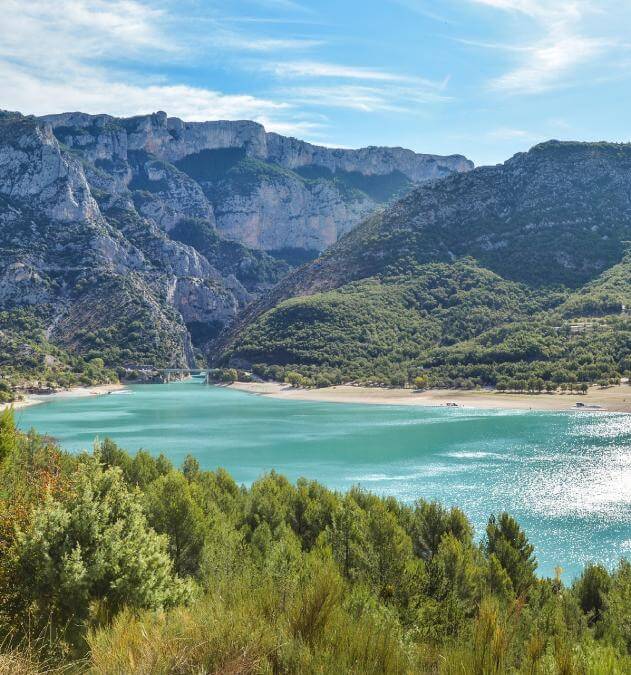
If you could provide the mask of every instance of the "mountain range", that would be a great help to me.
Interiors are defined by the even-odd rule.
[[[68,370],[86,371],[88,361],[115,368],[127,364],[188,367],[211,355],[216,337],[249,305],[286,276],[292,266],[313,258],[364,219],[424,182],[472,169],[472,163],[460,156],[421,155],[401,148],[329,149],[270,133],[254,121],[187,123],[162,113],[129,118],[73,113],[36,117],[0,112],[0,367],[4,372],[45,370],[52,383]]]
[[[261,375],[319,385],[348,381],[403,385],[420,377],[430,385],[528,387],[617,379],[630,370],[631,337],[628,310],[631,300],[631,145],[548,141],[495,166],[475,168],[465,157],[424,155],[400,148],[328,149],[271,133],[252,121],[187,123],[161,112],[129,119],[73,112],[36,118],[4,111],[0,123],[0,369],[12,379],[42,373],[51,386],[65,382],[72,372],[87,382],[104,369],[138,366],[183,367],[204,364],[253,369]]]

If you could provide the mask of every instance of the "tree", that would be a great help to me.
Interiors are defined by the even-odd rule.
[[[413,383],[415,389],[420,390],[426,389],[428,385],[428,378],[424,376],[420,375],[416,377],[415,376]]]
[[[4,411],[0,412],[0,465],[8,457],[12,455],[16,451],[18,444],[18,433],[15,424],[13,410],[7,407]]]
[[[123,607],[156,609],[174,604],[186,597],[189,589],[173,574],[172,563],[167,553],[166,540],[149,527],[138,495],[127,488],[119,468],[104,468],[91,457],[80,463],[70,478],[68,488],[58,497],[49,493],[43,503],[36,508],[27,527],[18,533],[15,548],[19,593],[25,603],[35,610],[35,615],[46,622],[50,616],[55,623],[77,626],[89,617],[91,603],[95,600],[103,601],[110,612],[117,612]]]
[[[163,469],[155,458],[147,450],[139,450],[133,458],[129,469],[128,480],[143,489],[158,478],[163,473]]]
[[[281,526],[292,521],[292,509],[297,497],[295,489],[286,478],[273,471],[253,483],[250,492],[250,497],[245,518],[245,522],[252,532],[261,524],[266,523],[273,535]]]
[[[621,653],[631,653],[631,561],[624,559],[619,562],[618,567],[610,574],[610,584],[608,589],[606,584],[599,584],[600,596],[604,610],[600,615],[596,627],[596,636],[605,638],[609,643],[617,645]]]
[[[480,555],[479,550],[468,542],[464,543],[452,534],[448,533],[443,536],[437,552],[430,564],[430,579],[437,578],[442,581],[443,589],[434,589],[439,591],[439,596],[445,597],[450,594],[454,595],[466,606],[467,614],[471,613],[474,601],[478,595],[479,581],[481,570],[478,559]],[[434,572],[433,567],[437,567],[440,571],[439,575]]]
[[[611,578],[607,570],[602,565],[592,564],[588,564],[581,576],[575,584],[575,589],[581,608],[585,614],[588,614],[590,623],[595,623],[599,621],[606,606],[606,596],[611,586]]]
[[[380,595],[386,598],[392,596],[405,573],[407,563],[412,557],[412,543],[408,535],[398,523],[394,514],[386,509],[383,502],[375,502],[368,514],[368,530],[371,543],[370,554],[368,562],[370,578],[373,584]]]
[[[121,449],[114,441],[109,438],[105,438],[102,442],[96,441],[94,445],[94,453],[105,467],[119,467],[122,471],[125,478],[130,481],[132,459],[128,453]]]
[[[518,524],[516,520],[504,512],[497,518],[491,515],[486,530],[486,537],[484,548],[488,558],[495,557],[506,572],[511,581],[513,589],[517,595],[524,593],[532,586],[535,581],[534,572],[537,566],[534,556],[534,547],[529,542],[525,534]]]
[[[367,560],[369,556],[369,543],[367,529],[367,521],[365,512],[357,506],[356,502],[350,496],[346,496],[334,511],[332,521],[326,532],[327,539],[331,546],[334,558],[340,567],[343,574],[347,579],[356,579],[364,574],[367,567]]]
[[[226,369],[222,371],[221,376],[221,380],[228,383],[236,382],[238,379],[238,371],[233,368],[229,368],[231,369]]]
[[[177,573],[181,575],[197,574],[204,542],[204,516],[202,510],[193,499],[188,482],[182,472],[172,471],[158,479],[147,488],[146,499],[146,507],[149,523],[159,533],[168,535],[168,549]]]
[[[431,559],[437,553],[442,540],[445,535],[449,534],[465,544],[471,544],[473,532],[470,524],[464,513],[458,508],[447,509],[437,501],[428,502],[420,499],[416,505],[413,528],[414,532],[413,542],[417,555],[427,560]]]
[[[308,382],[306,378],[299,373],[293,371],[289,371],[285,376],[285,381],[293,387],[298,388],[307,386]]]
[[[186,457],[182,465],[182,472],[188,481],[190,482],[197,479],[200,474],[200,466],[198,460],[190,454],[186,456]]]

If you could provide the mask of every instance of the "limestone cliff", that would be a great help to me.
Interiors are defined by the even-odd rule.
[[[215,221],[221,235],[251,247],[274,251],[296,248],[321,252],[354,226],[379,205],[403,194],[418,183],[471,169],[473,163],[461,156],[446,157],[418,154],[402,148],[370,147],[358,150],[328,149],[266,131],[259,123],[246,121],[185,122],[160,113],[128,119],[72,113],[44,117],[60,140],[111,177],[110,193],[128,189],[141,192],[139,210],[168,230],[182,217],[199,217]]]
[[[120,190],[115,177],[109,182],[103,179],[97,188],[88,178],[96,169],[64,148],[53,134],[49,124],[15,114],[0,115],[0,310],[30,307],[47,322],[47,335],[58,344],[82,351],[97,351],[101,345],[110,351],[110,361],[120,363],[141,358],[160,365],[186,365],[193,361],[187,322],[207,321],[228,322],[254,297],[231,271],[223,272],[192,246],[170,238],[154,220],[137,213],[129,191]],[[184,216],[205,215],[189,206]],[[103,191],[106,184],[113,192]]]

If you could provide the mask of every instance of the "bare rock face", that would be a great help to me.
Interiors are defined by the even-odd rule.
[[[345,200],[336,187],[327,181],[318,181],[306,187],[301,181],[288,177],[271,176],[262,179],[247,195],[231,189],[230,183],[222,185],[221,211],[217,211],[218,226],[223,235],[229,239],[241,242],[248,246],[265,250],[280,250],[284,248],[296,248],[314,251],[322,251],[375,209],[375,203],[364,196],[351,201]]]
[[[289,138],[270,132],[267,136],[268,146],[268,160],[275,161],[286,168],[293,169],[308,166],[316,166],[325,168],[332,172],[357,172],[367,175],[387,175],[397,171],[403,173],[413,182],[421,182],[442,177],[454,172],[465,172],[473,169],[473,163],[461,155],[445,156],[418,154],[408,149],[381,147],[374,146],[360,149],[332,149],[303,142],[294,138]]]
[[[0,121],[0,310],[31,307],[49,317],[48,335],[61,346],[85,352],[99,342],[101,332],[119,350],[120,360],[148,360],[156,365],[186,366],[193,358],[187,324],[209,322],[220,325],[230,321],[254,297],[230,271],[222,272],[194,247],[170,238],[165,231],[183,219],[202,220],[214,228],[213,213],[199,185],[169,164],[148,158],[142,164],[142,175],[137,168],[140,163],[128,164],[126,135],[105,126],[95,139],[82,129],[79,136],[86,149],[84,162],[65,150],[47,122],[12,114],[1,114]],[[146,180],[155,192],[130,191],[127,186],[134,180]],[[150,332],[150,339],[144,340],[136,334]],[[137,324],[138,328],[130,333],[129,326]]]
[[[329,149],[266,131],[259,123],[245,121],[222,121],[190,123],[159,113],[127,119],[71,113],[44,117],[61,141],[82,153],[101,170],[109,174],[114,185],[144,192],[140,211],[169,231],[183,217],[200,217],[215,221],[218,231],[227,238],[262,250],[302,249],[321,252],[377,208],[410,190],[417,184],[472,169],[474,164],[460,155],[446,157],[420,154],[401,148],[368,147],[359,150]]]
[[[206,322],[217,321],[223,323],[228,323],[234,318],[240,307],[239,301],[235,294],[221,284],[208,279],[194,278],[178,278],[173,289],[173,302],[179,309],[185,322]]]
[[[182,220],[194,218],[206,220],[214,226],[215,222],[213,210],[200,186],[188,176],[169,164],[159,160],[148,160],[136,168],[136,176],[131,183],[131,188],[138,187],[134,202],[137,209],[144,216],[154,221],[163,229],[168,232]]]
[[[26,201],[41,208],[47,216],[60,223],[86,219],[97,219],[99,215],[97,205],[91,194],[80,163],[71,157],[62,157],[56,140],[49,125],[39,125],[12,115],[0,117],[0,129],[4,132],[0,136],[0,193],[11,199]]]

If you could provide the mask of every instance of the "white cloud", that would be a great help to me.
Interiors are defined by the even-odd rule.
[[[253,3],[265,7],[272,9],[285,10],[304,13],[311,13],[312,10],[299,3],[294,0],[252,0]]]
[[[96,71],[88,71],[85,76],[76,76],[69,82],[65,80],[43,80],[0,63],[0,80],[13,91],[10,106],[3,102],[3,106],[38,115],[48,113],[79,110],[93,114],[105,112],[122,116],[153,112],[159,109],[166,109],[170,115],[180,116],[188,120],[229,119],[253,119],[287,110],[289,105],[247,95],[229,95],[206,89],[181,85],[140,85],[124,83],[109,79]]]
[[[42,0],[3,0],[0,27],[0,57],[11,58],[23,63],[37,64],[44,69],[51,69],[78,58],[96,59],[106,56],[129,57],[148,50],[170,51],[175,47],[162,32],[161,25],[164,15],[162,11],[154,9],[133,0],[59,0],[53,3]]]
[[[518,13],[538,19],[563,21],[564,22],[579,19],[589,7],[588,3],[584,0],[472,0],[472,2],[490,7],[496,9]]]
[[[220,47],[243,51],[262,52],[279,52],[287,50],[304,50],[323,45],[323,42],[319,40],[300,38],[289,38],[285,39],[254,37],[232,33],[222,32],[213,38],[213,43]]]
[[[314,133],[319,124],[297,114],[290,104],[245,94],[226,94],[212,89],[153,81],[139,81],[131,75],[98,65],[102,59],[141,58],[171,59],[183,52],[183,48],[168,37],[165,26],[169,18],[165,13],[135,0],[60,0],[56,3],[39,0],[3,0],[0,27],[0,107],[32,114],[42,114],[75,110],[124,116],[147,113],[163,109],[171,115],[194,121],[213,119],[252,119],[265,124],[266,128],[283,133]]]
[[[313,61],[283,61],[285,62],[269,63],[264,65],[265,69],[273,72],[280,77],[351,80],[375,82],[407,83],[413,85],[441,90],[446,87],[448,79],[437,82],[429,80],[372,68],[360,67],[334,63]]]
[[[477,46],[503,50],[517,54],[519,59],[514,68],[491,81],[490,85],[493,90],[508,93],[535,94],[554,88],[567,86],[579,82],[572,78],[578,68],[587,65],[616,48],[620,43],[615,38],[591,35],[588,19],[599,11],[591,0],[469,0],[475,4],[525,17],[534,25],[537,34],[536,38],[526,43],[510,44],[491,44],[477,43]]]
[[[125,116],[162,110],[188,120],[227,119],[253,119],[280,133],[301,136],[321,136],[329,120],[315,113],[326,107],[350,109],[369,113],[377,111],[408,112],[424,105],[449,100],[444,94],[448,79],[436,82],[374,68],[291,58],[279,62],[277,54],[310,49],[323,43],[308,36],[281,34],[280,38],[240,33],[214,14],[205,15],[193,26],[167,11],[170,2],[152,3],[147,0],[46,0],[0,0],[0,107],[37,115],[76,110]],[[202,45],[227,61],[240,67],[250,67],[273,74],[276,84],[260,95],[221,92],[212,86],[191,86],[173,78],[142,74],[144,63],[152,74],[162,65],[199,63],[196,52]],[[291,88],[283,81],[291,78],[300,85]],[[243,56],[247,52],[251,61]]]
[[[545,91],[557,86],[563,86],[568,84],[566,77],[578,66],[589,62],[595,57],[603,53],[610,45],[602,40],[568,34],[566,35],[557,35],[527,50],[527,55],[522,65],[495,79],[492,83],[492,88],[509,93],[537,93]]]
[[[526,140],[531,139],[535,136],[531,132],[521,129],[517,129],[506,127],[499,127],[501,128],[494,129],[486,133],[486,137],[491,140],[496,140],[501,141],[521,139]]]
[[[441,23],[446,23],[450,24],[454,22],[442,14],[436,12],[428,6],[436,3],[427,3],[422,0],[391,0],[395,3],[402,6],[419,15]]]
[[[309,61],[286,61],[286,62],[264,64],[264,68],[274,73],[278,78],[300,80],[302,84],[281,90],[283,97],[299,105],[340,108],[369,113],[380,111],[400,113],[413,111],[420,105],[449,101],[451,99],[443,93],[447,86],[449,78],[437,82],[429,80],[377,69],[325,62]]]

